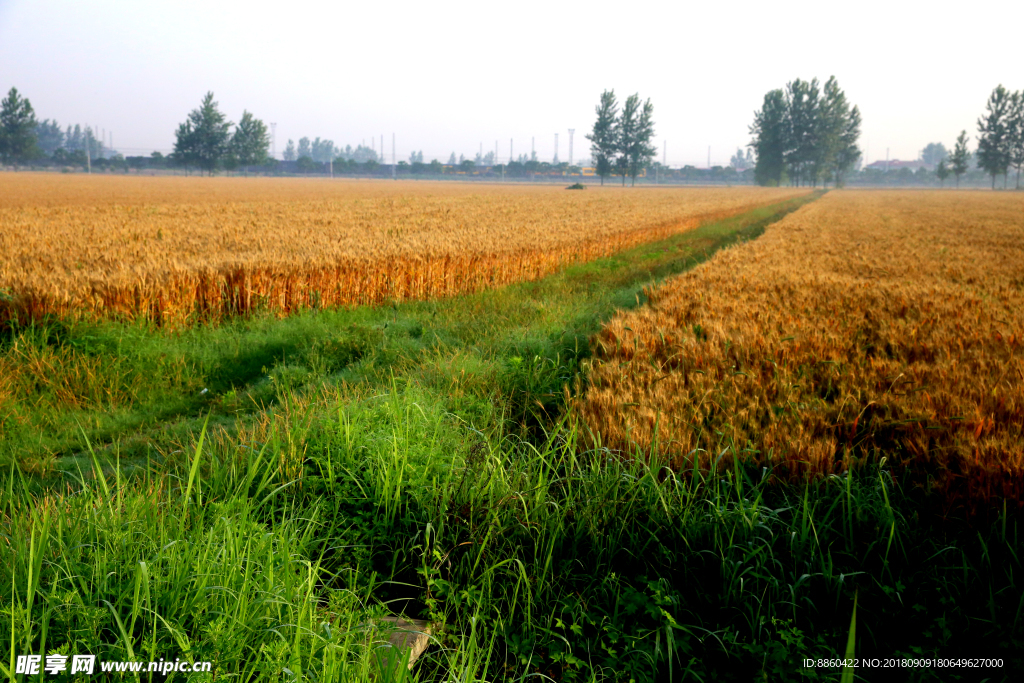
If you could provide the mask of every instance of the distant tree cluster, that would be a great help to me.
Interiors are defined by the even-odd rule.
[[[631,177],[634,185],[638,173],[654,159],[657,150],[651,143],[654,134],[653,107],[649,99],[641,104],[638,94],[631,95],[626,99],[620,114],[614,90],[606,90],[602,94],[596,109],[597,116],[591,133],[585,136],[591,143],[591,149],[596,173],[600,176],[602,185],[606,176],[613,172],[622,177],[623,187],[627,176]]]
[[[730,166],[737,171],[743,171],[754,167],[754,163],[751,149],[747,148],[746,153],[738,147],[736,153],[730,158]]]
[[[41,160],[51,163],[87,166],[91,160],[105,160],[111,153],[96,136],[92,128],[75,125],[64,128],[55,120],[46,119],[41,122],[37,121],[34,110],[29,100],[12,87],[0,105],[0,163],[18,166]],[[118,156],[110,161],[123,161]]]
[[[955,176],[957,188],[962,176],[975,166],[990,177],[992,189],[995,189],[997,176],[1003,175],[1004,189],[1008,187],[1008,176],[1011,169],[1016,171],[1016,190],[1020,189],[1021,170],[1024,166],[1024,91],[1010,92],[1000,84],[992,92],[986,104],[986,113],[977,120],[979,136],[977,150],[973,153],[968,149],[969,139],[966,129],[960,132],[952,153],[947,156],[945,148],[941,143],[930,143],[922,153],[922,162],[931,163],[938,159],[935,173],[942,184],[950,175]]]
[[[1020,189],[1020,178],[1021,170],[1024,165],[1024,91],[1010,92],[1000,84],[992,92],[987,102],[985,114],[979,118],[977,123],[979,134],[976,155],[978,166],[991,176],[992,188],[995,189],[996,176],[1004,176],[1004,190],[1008,184],[1008,176],[1010,169],[1016,169],[1016,189]],[[966,131],[961,136],[966,137]]]
[[[310,163],[324,164],[332,161],[336,165],[345,166],[345,162],[360,164],[364,164],[369,161],[379,164],[380,160],[376,151],[369,147],[359,145],[355,148],[348,144],[345,148],[336,147],[332,140],[322,140],[318,137],[312,141],[307,137],[302,137],[297,147],[294,140],[289,139],[282,156],[285,162],[298,162],[305,157]]]
[[[247,172],[249,167],[261,165],[268,161],[269,139],[266,124],[246,111],[232,133],[232,124],[218,108],[211,91],[204,96],[200,107],[190,112],[186,121],[178,126],[174,148],[174,158],[177,164],[190,168],[194,167],[211,174],[219,168],[233,169],[242,166]]]
[[[857,143],[860,135],[861,117],[858,107],[850,106],[834,75],[820,89],[818,80],[805,81],[797,78],[784,88],[767,92],[750,128],[753,139],[749,145],[755,152],[754,178],[759,184],[778,186],[786,180],[795,185],[815,185],[832,181],[839,187],[861,156]]]

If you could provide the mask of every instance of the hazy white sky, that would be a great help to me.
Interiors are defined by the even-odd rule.
[[[634,92],[653,101],[659,152],[667,140],[669,165],[706,165],[710,146],[712,164],[726,164],[736,148],[749,142],[747,128],[765,92],[795,78],[836,78],[865,118],[861,145],[869,158],[914,158],[929,141],[951,145],[962,128],[973,137],[988,94],[999,82],[1014,90],[1024,88],[1024,1],[998,0],[978,5],[898,0],[853,2],[572,2],[521,0],[507,4],[437,0],[430,2],[222,2],[218,0],[98,0],[94,1],[0,0],[0,90],[16,86],[32,103],[38,117],[92,125],[113,133],[115,147],[127,155],[171,150],[175,128],[210,89],[232,122],[246,109],[276,127],[278,157],[289,138],[321,136],[342,146],[384,137],[389,160],[394,132],[399,160],[420,149],[427,160],[499,148],[500,157],[528,152],[534,137],[539,158],[550,159],[559,132],[561,161],[568,158],[568,128],[575,128],[574,158],[590,156],[584,135],[592,127],[594,107],[603,88],[614,88],[621,99]]]

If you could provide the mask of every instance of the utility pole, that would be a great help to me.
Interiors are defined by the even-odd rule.
[[[397,165],[396,154],[395,137],[395,133],[393,133],[392,146],[392,174],[393,180],[397,180]]]
[[[85,144],[87,163],[87,172],[91,174],[91,143],[92,133],[87,123],[85,138],[84,140]]]
[[[271,157],[276,159],[276,122],[270,123],[272,135],[271,133]]]
[[[554,148],[553,165],[557,165],[559,163],[558,154],[558,133],[554,133]]]
[[[568,161],[570,168],[573,163],[573,143],[574,129],[568,129],[569,135],[569,144]]]
[[[380,162],[382,165],[386,165],[386,161],[384,145],[384,137],[381,133],[380,140]]]
[[[531,159],[532,159],[536,156],[535,153],[535,137],[531,137]]]
[[[707,167],[710,171],[711,166],[710,155],[711,147],[709,145],[708,150],[708,156]]]

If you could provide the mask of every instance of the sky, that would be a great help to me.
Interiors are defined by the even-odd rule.
[[[89,1],[0,0],[0,90],[15,87],[30,100],[38,118],[91,125],[113,135],[114,148],[126,155],[172,151],[176,127],[210,90],[229,119],[237,122],[245,109],[275,127],[277,157],[290,139],[322,137],[342,146],[385,142],[386,160],[391,161],[393,135],[397,160],[421,149],[426,160],[498,150],[499,160],[536,150],[539,159],[551,160],[559,134],[558,159],[569,160],[569,129],[574,129],[573,160],[589,157],[588,133],[601,91],[613,88],[621,101],[634,92],[653,103],[658,157],[674,167],[691,164],[726,165],[738,147],[749,143],[748,127],[766,92],[797,78],[826,80],[832,74],[863,115],[861,146],[867,160],[914,159],[928,142],[943,142],[949,149],[963,128],[975,139],[977,121],[994,86],[1024,90],[1024,1],[996,0],[979,7],[953,3],[868,0],[849,4],[821,2],[573,2],[521,0],[511,3],[432,1],[353,2],[176,0]]]

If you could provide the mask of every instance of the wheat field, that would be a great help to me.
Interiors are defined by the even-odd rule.
[[[0,323],[49,316],[148,318],[164,325],[266,309],[286,313],[309,307],[368,304],[459,294],[546,275],[566,264],[589,259],[695,227],[703,221],[727,216],[797,195],[801,191],[755,188],[621,190],[610,188],[568,192],[561,187],[405,182],[362,182],[294,179],[160,178],[2,174],[0,184]]]
[[[894,465],[913,468],[954,501],[1024,500],[1024,194],[980,192],[844,191],[831,193],[773,225],[758,240],[720,253],[713,260],[651,292],[650,306],[617,316],[596,338],[596,357],[586,392],[573,410],[606,445],[624,451],[638,447],[669,454],[677,467],[710,467],[728,445],[755,463],[773,467],[774,476],[803,478],[838,473],[884,456]]]

